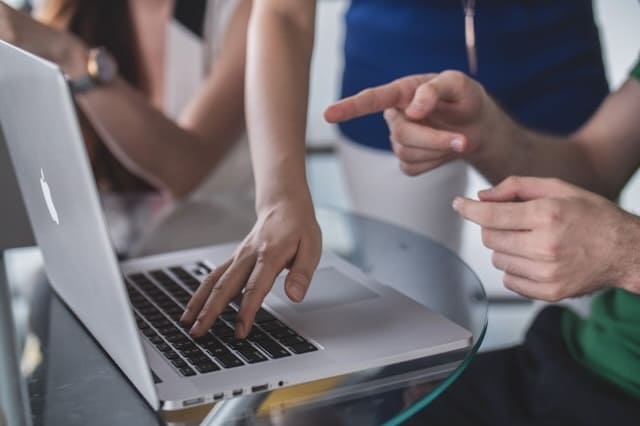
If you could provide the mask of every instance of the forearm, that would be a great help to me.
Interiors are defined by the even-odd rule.
[[[152,106],[144,96],[120,78],[108,86],[96,88],[85,94],[77,96],[78,103],[103,141],[125,167],[157,187],[165,189],[179,197],[187,194],[204,178],[223,155],[226,149],[225,144],[206,142],[193,133],[182,128]]]
[[[606,186],[598,177],[589,153],[578,136],[560,137],[536,132],[525,128],[514,121],[491,100],[486,107],[483,129],[478,132],[480,149],[469,156],[469,162],[494,185],[509,176],[518,175],[522,176],[555,177],[604,195],[609,196]]]
[[[310,64],[313,41],[313,13],[310,22],[297,21],[288,16],[284,12],[262,7],[256,1],[255,10],[250,23],[247,66],[246,89],[247,124],[256,184],[256,204],[258,209],[282,198],[300,197],[310,201],[305,169],[305,137]]]

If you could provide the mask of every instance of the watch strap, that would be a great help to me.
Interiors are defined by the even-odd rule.
[[[67,80],[71,91],[74,94],[80,94],[88,91],[96,87],[98,82],[90,75],[86,75],[81,77]]]

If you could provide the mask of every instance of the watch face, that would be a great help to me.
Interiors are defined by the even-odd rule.
[[[90,52],[89,69],[90,75],[96,80],[101,83],[107,83],[112,81],[117,76],[117,65],[114,59],[106,49],[102,48],[94,49]]]

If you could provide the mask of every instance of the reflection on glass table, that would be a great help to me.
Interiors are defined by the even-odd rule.
[[[471,347],[464,350],[326,379],[291,387],[231,399],[217,404],[176,412],[154,413],[83,327],[49,288],[37,251],[32,248],[6,252],[4,259],[9,285],[29,295],[30,328],[22,358],[23,370],[27,377],[30,403],[35,424],[328,424],[397,424],[425,406],[453,381],[473,358],[482,339],[486,325],[486,300],[482,286],[471,270],[450,251],[424,237],[391,225],[345,212],[319,208],[318,218],[322,228],[325,247],[359,268],[376,281],[392,287],[470,331],[474,337]],[[123,203],[120,213],[111,206],[111,230],[120,218],[138,218],[128,222],[129,231],[121,232],[119,248],[131,257],[236,240],[242,238],[252,223],[252,216],[241,217],[233,212],[251,211],[250,207],[225,202],[193,201],[167,207],[156,199],[149,202]]]

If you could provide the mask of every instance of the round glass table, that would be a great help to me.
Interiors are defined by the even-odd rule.
[[[317,216],[323,232],[324,248],[332,251],[359,268],[376,281],[393,288],[470,331],[473,336],[472,344],[467,349],[280,389],[236,398],[209,405],[172,412],[154,413],[100,347],[49,287],[38,250],[34,248],[9,250],[3,256],[4,273],[0,285],[7,284],[25,321],[17,314],[21,372],[25,380],[28,397],[22,399],[34,425],[82,425],[145,424],[206,425],[231,424],[287,425],[314,424],[398,425],[423,409],[452,383],[473,359],[483,339],[487,323],[487,299],[478,277],[451,251],[426,237],[380,221],[343,211],[319,207]],[[252,211],[251,201],[197,200],[172,205],[159,198],[150,197],[143,199],[104,199],[113,241],[120,257],[140,256],[237,240],[243,237],[253,223],[253,215],[237,213]],[[2,351],[8,353],[10,342],[1,341]]]

